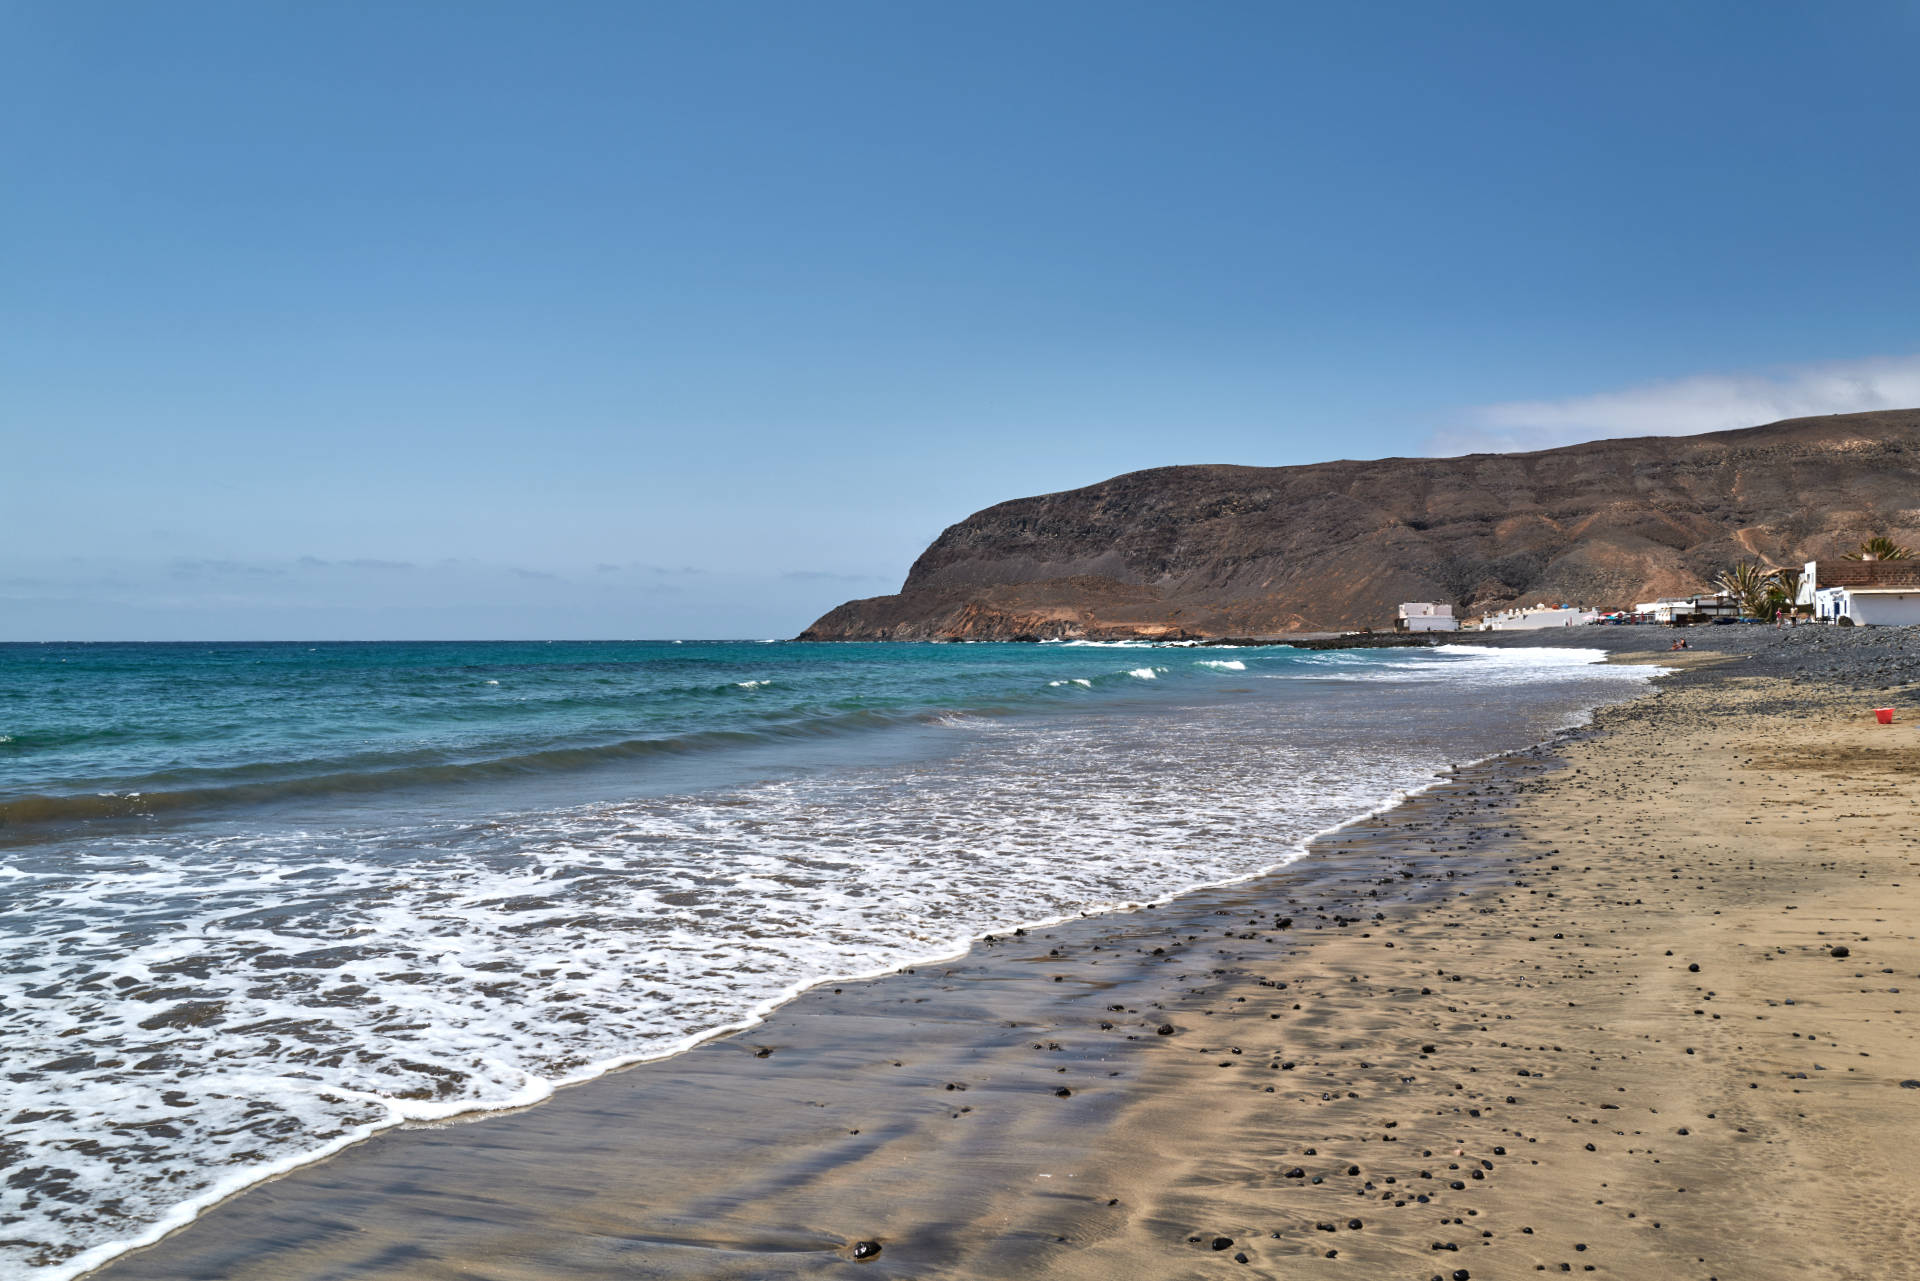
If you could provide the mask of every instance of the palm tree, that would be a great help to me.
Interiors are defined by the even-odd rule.
[[[1857,561],[1866,560],[1905,560],[1913,558],[1910,549],[1895,543],[1892,539],[1884,536],[1875,536],[1862,542],[1856,551],[1845,554],[1844,559]]]
[[[1743,614],[1765,618],[1773,581],[1773,575],[1757,562],[1742,562],[1721,574],[1715,586],[1739,603]]]
[[[1792,608],[1796,605],[1800,586],[1804,573],[1800,568],[1784,567],[1774,570],[1769,576],[1769,585],[1766,604],[1767,608],[1761,616],[1770,619],[1776,616],[1783,610]]]

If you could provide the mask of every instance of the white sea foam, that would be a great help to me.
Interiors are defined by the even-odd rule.
[[[14,1068],[7,1112],[41,1119],[0,1125],[18,1168],[68,1171],[60,1196],[10,1191],[0,1273],[59,1281],[169,1229],[232,1190],[401,1121],[534,1103],[559,1086],[750,1023],[803,987],[956,954],[981,933],[1165,898],[1187,888],[1248,878],[1297,857],[1304,840],[1430,783],[1438,766],[1531,738],[1639,685],[1654,669],[1534,663],[1537,681],[1514,682],[1513,650],[1427,663],[1428,679],[1458,685],[1462,696],[1442,703],[1380,661],[1375,690],[1297,700],[1250,699],[1135,717],[1097,710],[1029,720],[954,715],[951,760],[842,769],[727,791],[338,830],[195,830],[92,839],[6,865],[6,907],[21,929],[0,943],[0,1035]],[[55,1262],[28,1273],[38,1242]]]
[[[755,679],[735,683],[738,688],[747,689],[755,689],[771,685],[773,683],[771,679]]]
[[[1247,670],[1246,665],[1243,661],[1235,660],[1196,660],[1195,665],[1212,669],[1237,672]]]

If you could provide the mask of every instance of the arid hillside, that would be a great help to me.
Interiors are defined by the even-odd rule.
[[[899,594],[847,602],[812,624],[801,639],[965,639],[1249,636],[1390,625],[1402,600],[1449,600],[1461,614],[1536,600],[1610,607],[1701,588],[1725,566],[1745,558],[1777,566],[1835,554],[1876,533],[1920,542],[1920,409],[1805,418],[1708,435],[1610,440],[1529,453],[1330,462],[1299,467],[1177,466],[1131,473],[1076,490],[1003,502],[952,525],[915,561]]]

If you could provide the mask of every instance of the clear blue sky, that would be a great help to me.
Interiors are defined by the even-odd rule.
[[[82,638],[785,635],[845,597],[893,590],[917,551],[945,525],[991,502],[1175,462],[1291,463],[1717,425],[1920,398],[1920,3],[1162,3],[149,3],[0,2],[0,280],[0,639]]]

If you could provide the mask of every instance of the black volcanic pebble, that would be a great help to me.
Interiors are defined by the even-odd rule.
[[[1063,1087],[1055,1091],[1055,1096],[1064,1098],[1071,1096],[1071,1089]]]
[[[873,1258],[881,1254],[882,1248],[879,1243],[871,1241],[859,1241],[852,1247],[852,1257],[857,1260],[864,1260]]]
[[[1158,1035],[1172,1035],[1175,1030],[1171,1024],[1162,1023],[1156,1030]]]
[[[1305,1178],[1305,1170],[1299,1167],[1293,1167],[1286,1171],[1285,1177],[1292,1178]]]
[[[1699,973],[1701,967],[1696,963],[1688,965],[1689,972]]]
[[[1908,1079],[1900,1082],[1900,1088],[1907,1089],[1920,1089],[1920,1080],[1912,1079]]]
[[[1351,1230],[1359,1230],[1364,1226],[1360,1219],[1355,1218],[1348,1221],[1347,1227]]]
[[[1850,954],[1850,949],[1843,945],[1833,947],[1830,952],[1830,956],[1834,958],[1847,958]]]
[[[1234,1243],[1231,1237],[1220,1236],[1213,1239],[1211,1243],[1211,1249],[1218,1251],[1223,1251],[1231,1247]]]

